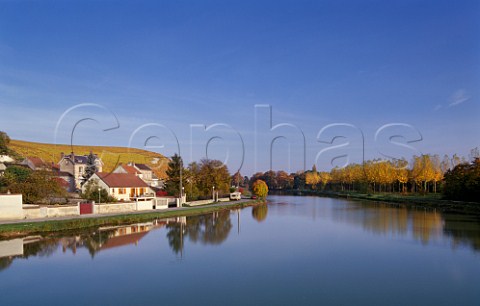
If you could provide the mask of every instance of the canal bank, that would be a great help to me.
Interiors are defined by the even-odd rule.
[[[39,234],[90,228],[100,226],[118,225],[148,221],[150,220],[171,217],[176,217],[197,215],[229,209],[236,209],[263,203],[261,200],[243,200],[239,201],[225,202],[220,203],[194,207],[190,207],[172,208],[160,211],[156,210],[116,214],[90,215],[84,215],[76,217],[69,217],[29,220],[0,221],[0,238],[5,238],[20,237],[35,234]]]

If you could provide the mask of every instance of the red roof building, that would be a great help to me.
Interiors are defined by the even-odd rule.
[[[150,195],[154,194],[153,190],[141,179],[134,174],[126,173],[117,173],[97,172],[84,184],[82,188],[85,189],[90,182],[94,182],[101,188],[107,190],[110,196],[114,197],[119,200],[129,201],[136,197]]]

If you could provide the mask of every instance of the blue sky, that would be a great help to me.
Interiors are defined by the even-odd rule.
[[[240,167],[242,147],[237,136],[241,135],[245,149],[242,172],[266,171],[270,167],[267,143],[275,136],[287,136],[274,142],[272,168],[293,171],[303,168],[299,129],[305,136],[307,169],[316,161],[321,169],[331,168],[330,157],[315,159],[318,153],[330,145],[317,142],[317,133],[328,124],[348,123],[364,133],[366,158],[379,157],[377,149],[387,144],[374,142],[375,131],[388,123],[408,124],[422,135],[422,140],[412,145],[421,153],[468,155],[469,149],[479,146],[480,16],[480,3],[475,1],[53,1],[1,1],[0,9],[0,128],[16,139],[53,143],[56,124],[65,111],[81,103],[99,104],[116,116],[120,125],[118,129],[102,132],[102,124],[110,124],[109,114],[93,107],[69,114],[60,126],[58,142],[68,142],[72,125],[83,116],[92,116],[105,123],[83,122],[75,131],[74,144],[128,146],[132,132],[144,124],[158,123],[174,132],[187,161],[202,157],[210,136],[209,157],[223,159],[227,157],[230,170]],[[287,123],[282,135],[268,131],[268,118],[261,112],[255,117],[255,105],[271,105],[273,125]],[[351,145],[331,155],[347,149],[353,161],[358,161],[361,143],[354,132],[344,132]],[[155,150],[169,156],[176,150],[173,139],[162,130],[156,141],[166,146]],[[201,133],[190,124],[212,125],[222,123],[229,128],[212,128],[209,133]],[[398,148],[396,155],[408,157],[415,151]],[[130,144],[141,147],[148,131]],[[288,158],[289,143],[293,157]],[[260,130],[255,132],[255,120]]]

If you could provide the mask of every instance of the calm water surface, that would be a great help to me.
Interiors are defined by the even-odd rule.
[[[72,233],[64,236],[44,237],[37,236],[0,242],[0,305],[242,305],[480,305],[480,221],[476,217],[449,215],[422,209],[408,209],[386,205],[313,197],[271,196],[267,205],[192,217],[157,220],[141,224],[119,227],[101,228],[94,232]]]

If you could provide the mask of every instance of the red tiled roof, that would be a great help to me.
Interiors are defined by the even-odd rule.
[[[117,188],[150,187],[146,183],[134,174],[124,173],[115,173],[97,172],[96,175],[111,188]]]
[[[31,162],[36,168],[46,167],[46,165],[45,163],[41,158],[37,157],[28,157],[28,158]]]
[[[141,174],[138,170],[131,166],[125,165],[121,165],[122,167],[127,173],[132,174]]]
[[[66,188],[70,186],[70,185],[65,179],[57,177],[53,178],[60,186]]]

